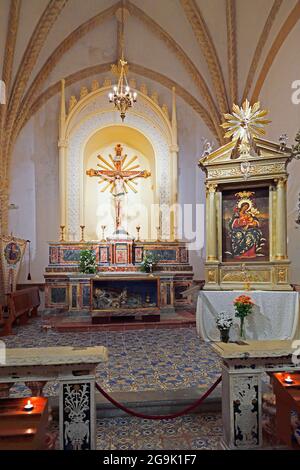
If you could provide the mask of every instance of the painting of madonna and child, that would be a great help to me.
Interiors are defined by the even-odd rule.
[[[223,220],[222,235],[222,262],[234,262],[269,261],[269,187],[263,188],[256,188],[248,191],[242,190],[231,190],[223,191],[222,202],[222,216]]]

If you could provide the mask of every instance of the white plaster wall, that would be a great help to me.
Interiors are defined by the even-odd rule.
[[[11,182],[10,203],[16,204],[19,208],[10,211],[10,230],[17,236],[31,240],[31,273],[33,282],[42,282],[44,269],[48,262],[48,241],[58,239],[59,231],[58,171],[57,128],[58,99],[56,97],[48,102],[46,106],[32,118],[21,133],[14,150],[11,168]],[[26,282],[28,263],[27,254],[20,273],[19,282]]]

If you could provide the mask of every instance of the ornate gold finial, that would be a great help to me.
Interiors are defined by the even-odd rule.
[[[91,86],[91,90],[94,91],[98,89],[99,89],[100,85],[99,86],[99,81],[95,79],[92,82]]]
[[[75,107],[77,103],[77,99],[75,95],[72,95],[69,100],[69,105],[68,112],[70,113],[74,107]]]
[[[88,95],[89,93],[88,88],[85,86],[83,86],[80,91],[80,99],[81,99]]]
[[[257,102],[251,106],[247,98],[241,107],[233,103],[232,114],[224,114],[226,121],[220,125],[227,130],[224,136],[226,138],[232,138],[232,140],[240,141],[240,145],[239,149],[242,154],[245,154],[250,148],[250,142],[253,137],[258,137],[265,134],[264,126],[272,121],[263,118],[268,114],[268,110],[260,110],[260,102]]]

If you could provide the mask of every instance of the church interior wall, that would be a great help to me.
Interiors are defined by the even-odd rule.
[[[51,239],[58,239],[59,232],[58,195],[58,151],[57,147],[58,129],[59,97],[57,93],[33,116],[20,133],[13,151],[10,174],[11,178],[10,203],[16,204],[20,209],[10,210],[10,230],[19,236],[32,240],[32,279],[37,282],[43,281],[43,271],[48,259],[47,242]],[[300,78],[296,53],[300,31],[299,22],[288,36],[273,63],[259,97],[264,108],[269,108],[272,122],[267,128],[267,138],[277,141],[280,134],[287,131],[291,145],[300,121],[300,106],[291,102],[291,83]],[[212,135],[198,113],[181,98],[177,96],[179,159],[178,196],[180,204],[192,204],[194,213],[196,203],[205,204],[204,174],[196,166],[203,147],[203,137],[213,141],[218,146],[216,137]],[[158,35],[151,31],[136,17],[130,16],[127,31],[126,44],[129,62],[143,65],[174,80],[203,104],[199,91],[186,68]],[[112,17],[80,39],[60,60],[44,84],[45,90],[63,77],[88,66],[115,61],[116,20]],[[150,1],[135,0],[131,3],[142,9],[173,37],[194,62],[211,87],[211,78],[196,39],[185,15],[175,15],[175,11],[181,11],[180,2],[167,1],[174,6],[174,15],[170,15]],[[267,15],[273,2],[265,0],[263,8],[258,0],[256,9],[252,3],[242,7],[237,1],[238,29],[238,79],[240,100],[252,57],[253,50],[262,29],[263,20],[258,18],[255,11],[262,8],[261,18]],[[49,55],[62,39],[77,26],[99,12],[99,2],[88,0],[84,2],[76,0],[67,5],[49,35],[34,69],[38,71]],[[292,281],[296,281],[300,274],[300,262],[297,258],[298,232],[294,221],[297,216],[299,165],[294,161],[291,166],[288,190],[288,213],[289,257],[293,260]],[[226,60],[224,56],[226,45],[222,10],[218,11],[218,2],[198,1],[216,44],[228,90]],[[23,37],[29,37],[45,2],[29,0],[27,13],[32,11],[31,17],[22,13],[21,26]],[[150,93],[154,90],[158,92],[160,103],[166,102],[171,111],[171,91],[154,80],[131,73],[139,84],[146,83]],[[296,1],[283,2],[280,13],[275,20],[266,44],[270,47],[287,15]],[[205,245],[190,252],[196,278],[203,278],[203,268]],[[91,83],[94,77],[101,82],[111,74],[107,73],[86,78],[66,88],[67,101],[71,94],[79,95],[80,87]],[[14,71],[24,49],[24,41],[18,38]],[[101,1],[101,10],[114,5],[114,1]],[[22,267],[20,282],[26,281],[26,267]],[[215,27],[216,17],[220,17],[221,27]],[[265,52],[259,62],[260,67],[267,56]],[[143,44],[136,39],[143,33]],[[6,2],[2,0],[1,8],[7,9]],[[249,39],[256,38],[250,46]]]

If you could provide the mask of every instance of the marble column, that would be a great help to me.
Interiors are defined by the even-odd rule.
[[[207,256],[206,254],[207,261],[217,261],[218,250],[217,245],[217,221],[216,198],[216,190],[217,186],[216,184],[208,183],[207,186],[207,194],[206,199],[207,203],[206,207],[207,211],[206,214],[206,225],[207,227],[206,238]]]
[[[223,430],[223,438],[221,446],[226,449],[234,450],[241,449],[260,449],[262,445],[262,410],[261,371],[255,371],[246,373],[229,369],[223,365],[222,368],[222,408]]]
[[[287,215],[286,198],[286,178],[281,178],[276,181],[277,185],[276,186],[276,242],[276,259],[287,259],[287,223],[286,219]]]

